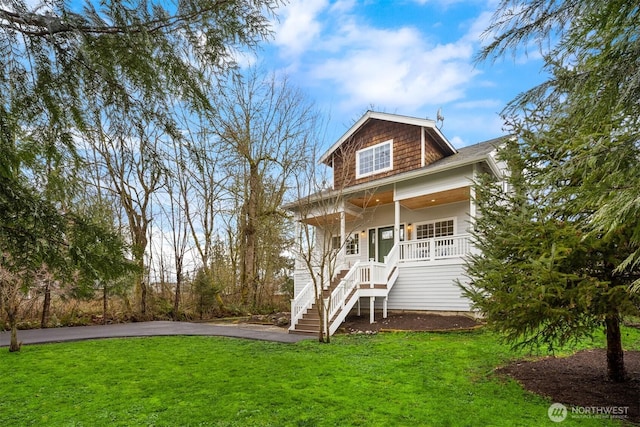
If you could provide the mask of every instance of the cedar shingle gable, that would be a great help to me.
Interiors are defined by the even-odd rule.
[[[421,126],[378,119],[370,119],[365,123],[334,151],[331,158],[334,178],[334,188],[343,188],[368,182],[417,169],[422,167],[421,155],[422,151],[421,144]],[[356,156],[358,151],[390,140],[393,140],[393,170],[376,174],[356,179]],[[424,165],[428,165],[445,157],[442,149],[428,132],[425,132],[425,161]]]

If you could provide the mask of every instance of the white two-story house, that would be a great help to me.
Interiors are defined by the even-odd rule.
[[[306,207],[296,203],[286,207],[296,215],[298,223],[316,228],[316,251],[325,250],[317,241],[330,241],[335,253],[335,267],[324,285],[323,298],[328,298],[330,310],[325,327],[332,334],[350,311],[366,308],[373,323],[377,312],[385,318],[388,310],[407,310],[445,312],[469,312],[471,303],[462,296],[457,280],[466,282],[464,258],[473,250],[469,233],[477,215],[472,184],[474,177],[485,171],[502,181],[503,169],[494,157],[500,138],[457,149],[447,139],[432,120],[369,111],[359,120],[321,157],[320,161],[333,169],[333,186],[306,199]],[[295,298],[292,302],[291,332],[318,332],[320,320],[312,306],[319,295],[312,285],[310,264],[298,260],[294,274]]]

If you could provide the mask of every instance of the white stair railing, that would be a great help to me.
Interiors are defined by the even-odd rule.
[[[328,310],[327,319],[330,321],[340,310],[344,310],[347,299],[354,289],[357,289],[360,283],[361,271],[361,266],[360,262],[356,262],[354,265],[331,293],[330,297],[325,300],[326,306],[328,306]]]
[[[312,278],[305,286],[295,299],[291,299],[291,320],[289,330],[291,331],[295,330],[295,326],[304,315],[312,306],[321,294],[323,289],[328,289],[330,284],[330,280],[325,280],[323,285],[317,291]],[[325,272],[324,277],[328,277],[329,268],[325,268]],[[335,271],[340,271],[341,266]]]
[[[387,285],[387,296],[395,282],[399,272],[397,270],[400,257],[400,246],[395,244],[385,259],[384,283],[388,284]],[[393,273],[394,275],[394,280],[391,279]]]
[[[328,328],[331,335],[336,331],[348,313],[353,307],[360,297],[360,289],[374,289],[376,284],[386,284],[385,295],[391,290],[399,274],[397,269],[400,262],[415,261],[430,261],[443,259],[464,257],[472,251],[471,237],[467,233],[462,235],[448,236],[403,242],[394,246],[386,257],[384,263],[372,261],[366,262],[356,262],[325,301],[325,306],[328,310],[327,314]],[[292,312],[291,331],[306,311],[315,302],[316,296],[313,291],[313,282],[310,282],[292,303]],[[328,288],[328,282],[323,288]]]
[[[316,299],[316,294],[313,280],[311,280],[303,289],[296,298],[291,301],[291,323],[289,330],[293,331],[297,323],[304,315],[308,309],[312,306]]]
[[[370,288],[373,289],[376,284],[387,284],[386,293],[387,295],[396,280],[389,280],[394,270],[397,266],[399,255],[399,250],[398,245],[395,245],[386,257],[384,263],[372,261],[363,263],[358,262],[354,265],[325,302],[329,307],[327,318],[329,319],[329,334],[333,335],[360,297],[360,289]]]
[[[373,261],[365,262],[358,261],[350,268],[348,272],[324,302],[327,309],[327,324],[329,334],[333,335],[360,297],[359,289],[374,288],[376,284],[387,284],[386,295],[395,282],[398,262],[401,257],[401,247],[394,245],[383,263]],[[307,284],[296,298],[292,301],[290,330],[294,330],[297,323],[320,295],[314,292],[313,280]],[[324,289],[329,285],[325,284]]]

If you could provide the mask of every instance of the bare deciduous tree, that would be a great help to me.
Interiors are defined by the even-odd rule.
[[[217,103],[218,111],[214,121],[214,131],[220,143],[226,148],[225,165],[232,179],[228,188],[238,208],[229,224],[235,223],[237,234],[229,233],[238,238],[241,302],[257,308],[265,273],[274,270],[270,263],[277,262],[284,245],[280,237],[284,231],[285,217],[280,207],[298,172],[306,166],[308,148],[317,123],[317,115],[311,103],[283,77],[266,76],[253,67],[244,75],[233,76]]]

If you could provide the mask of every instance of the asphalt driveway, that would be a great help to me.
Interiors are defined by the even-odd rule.
[[[266,327],[259,325],[224,325],[201,323],[162,321],[144,322],[107,325],[68,327],[25,330],[18,331],[18,340],[25,344],[36,344],[106,338],[160,336],[173,336],[177,335],[194,336],[220,336],[287,343],[294,343],[311,337],[302,335],[288,334],[286,329],[274,327]],[[0,347],[8,347],[10,340],[10,331],[0,332]]]

